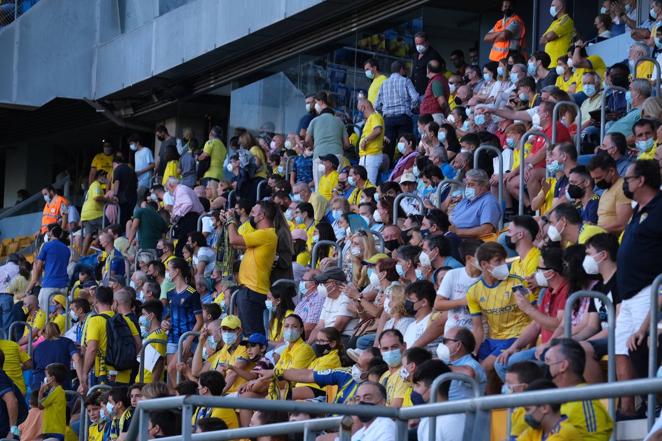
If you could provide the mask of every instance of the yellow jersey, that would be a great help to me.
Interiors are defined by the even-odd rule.
[[[229,429],[239,428],[239,424],[238,420],[237,415],[234,409],[220,408],[215,408],[199,407],[195,409],[192,419],[193,425],[197,424],[197,421],[202,418],[206,418],[210,417],[214,418],[218,418],[224,421]]]
[[[321,371],[339,368],[341,367],[341,363],[339,355],[337,349],[333,349],[326,354],[321,357],[317,358],[312,361],[308,367],[308,369],[315,371]],[[324,389],[315,383],[297,383],[294,387],[310,387],[316,389],[322,390]]]
[[[316,358],[316,356],[312,348],[300,338],[293,343],[289,343],[283,352],[275,367],[280,373],[287,369],[307,369],[312,361]]]
[[[43,407],[42,420],[42,433],[60,434],[64,436],[66,429],[66,399],[64,389],[59,385],[57,385],[49,391],[49,392],[40,402],[40,406]]]
[[[469,288],[466,295],[469,312],[473,316],[484,316],[488,325],[488,337],[492,339],[508,339],[518,337],[530,322],[530,318],[518,308],[515,297],[512,293],[512,288],[517,285],[526,285],[526,281],[518,276],[510,274],[505,280],[499,281],[493,286],[488,286],[482,277]],[[536,300],[532,293],[528,299],[534,304]]]
[[[359,205],[361,200],[361,194],[362,196],[364,190],[368,188],[375,188],[375,185],[370,182],[371,181],[366,181],[364,186],[365,187],[361,188],[356,187],[349,196],[348,201],[350,205]]]
[[[391,403],[396,399],[403,399],[403,403],[409,386],[408,382],[401,377],[399,367],[395,372],[387,371],[382,375],[379,381],[386,389],[387,393],[387,398],[386,405],[391,407]]]
[[[107,155],[102,152],[95,155],[91,163],[91,167],[97,170],[103,170],[107,172],[109,179],[112,175],[112,165],[113,155]]]
[[[20,348],[18,344],[10,340],[0,339],[0,350],[5,354],[4,364],[0,367],[14,383],[25,396],[26,391],[26,387],[23,376],[22,365],[31,359],[28,354]]]
[[[573,74],[569,76],[568,80],[565,80],[564,76],[562,75],[561,75],[557,77],[555,85],[560,89],[566,92],[568,92],[568,91],[573,84],[577,84],[576,77],[574,73]]]
[[[259,229],[250,233],[246,233],[243,237],[247,247],[239,269],[238,280],[239,284],[245,286],[255,292],[266,295],[269,290],[271,285],[270,280],[271,269],[273,265],[276,254],[276,250],[278,239],[275,229],[271,228]]]
[[[373,112],[366,120],[362,132],[360,142],[372,133],[375,128],[380,127],[382,128],[380,135],[370,141],[367,141],[364,149],[359,148],[359,156],[374,155],[381,154],[382,152],[384,141],[384,119],[379,113]]]
[[[544,34],[551,32],[553,32],[558,38],[545,44],[544,50],[550,57],[550,67],[556,68],[558,58],[563,55],[567,54],[570,45],[573,37],[575,35],[574,22],[566,12],[563,15],[554,19]]]
[[[320,176],[319,180],[318,189],[318,193],[324,197],[328,201],[332,200],[333,195],[332,190],[337,186],[339,173],[335,170],[332,170],[329,174],[325,174]]]
[[[96,422],[98,423],[93,423],[89,426],[88,431],[88,441],[103,441],[106,430],[106,422],[100,422],[102,423]]]
[[[159,328],[149,333],[144,340],[145,341],[155,339],[163,340],[167,341],[167,333],[162,330]],[[149,345],[158,352],[158,353],[163,360],[167,359],[166,358],[166,353],[167,343],[150,343]],[[144,369],[144,382],[145,384],[154,382],[152,372],[147,369]],[[161,378],[157,379],[157,381],[163,381],[165,372],[163,368]],[[134,382],[138,382],[140,377],[138,372],[134,381]]]
[[[524,279],[534,274],[537,270],[541,257],[541,251],[536,247],[532,247],[527,254],[524,259],[518,257],[513,262],[511,266],[510,273]]]
[[[27,323],[32,327],[33,331],[33,337],[36,341],[37,335],[37,330],[43,330],[47,320],[46,313],[40,309],[36,311],[36,313],[26,319]],[[25,327],[23,336],[29,335],[28,327]]]
[[[380,74],[372,80],[369,88],[367,97],[370,102],[374,105],[378,95],[380,89],[382,84],[387,78],[384,74]]]
[[[117,370],[114,367],[106,364],[105,359],[106,350],[108,342],[106,330],[106,319],[99,315],[105,315],[112,318],[116,313],[112,311],[105,311],[101,313],[90,317],[86,321],[82,340],[85,347],[89,341],[97,341],[98,346],[94,366],[94,372],[97,377],[108,375],[109,371]],[[125,384],[131,383],[131,369],[122,371],[118,371],[115,382]],[[138,336],[139,334],[133,322],[129,318],[125,317],[124,318],[133,336]]]
[[[227,150],[223,142],[218,139],[210,139],[204,144],[203,150],[210,158],[210,166],[203,176],[203,178],[212,178],[218,180],[220,180],[222,176],[223,166],[227,152]]]
[[[564,403],[561,407],[561,414],[568,416],[568,422],[580,433],[581,437],[576,439],[591,441],[606,441],[610,438],[613,428],[613,422],[607,410],[600,400],[588,400]],[[581,384],[575,387],[581,387],[585,384]]]
[[[217,370],[220,365],[236,365],[238,359],[241,358],[246,359],[248,358],[246,345],[237,345],[235,349],[230,353],[230,346],[224,345],[221,349],[212,355],[209,360],[210,365],[212,369]],[[228,388],[227,393],[237,392],[240,386],[244,384],[246,380],[237,375],[232,385]]]
[[[103,215],[103,208],[104,202],[97,201],[96,198],[104,196],[104,191],[100,182],[95,180],[88,189],[81,211],[81,222],[89,221],[101,218]]]
[[[580,433],[569,421],[566,417],[562,417],[555,427],[547,434],[544,433],[542,428],[535,429],[529,426],[517,439],[517,441],[577,441],[585,439],[580,434]]]

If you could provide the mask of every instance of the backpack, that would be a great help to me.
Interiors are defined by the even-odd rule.
[[[113,317],[103,314],[98,314],[95,316],[102,316],[106,321],[106,326],[107,344],[105,358],[105,363],[120,371],[131,369],[136,365],[137,352],[135,346],[134,339],[130,328],[122,314],[116,313]]]

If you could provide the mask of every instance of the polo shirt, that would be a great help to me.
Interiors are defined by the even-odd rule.
[[[44,262],[44,274],[41,285],[44,288],[59,288],[68,286],[68,277],[67,268],[71,253],[69,249],[64,243],[57,239],[53,239],[43,245],[38,255],[38,259]]]
[[[626,197],[623,191],[623,178],[620,178],[610,186],[612,187],[605,190],[600,197],[597,210],[598,220],[597,225],[603,227],[605,223],[613,221],[616,217],[616,207],[619,205],[630,205],[631,200]]]
[[[565,279],[556,291],[550,287],[547,288],[544,293],[539,306],[538,307],[539,311],[544,314],[551,317],[556,317],[559,311],[563,311],[569,291],[569,286]],[[550,339],[554,331],[549,330],[541,326],[541,332],[540,339],[541,343],[547,343]]]
[[[654,279],[660,272],[660,257],[662,253],[662,192],[658,192],[656,196],[643,208],[638,205],[635,208],[630,222],[626,225],[618,252],[617,260],[618,272],[618,288],[623,300],[630,299],[645,287],[651,284]]]
[[[559,57],[567,53],[569,47],[572,39],[575,34],[574,26],[574,22],[566,12],[553,20],[549,27],[544,33],[554,32],[558,37],[558,38],[545,44],[544,51],[551,57],[550,66],[555,67]]]
[[[162,235],[168,231],[168,225],[162,217],[151,207],[147,207],[143,208],[136,208],[133,213],[133,217],[139,220],[138,233],[139,245],[141,249],[155,249],[158,241],[161,239]]]
[[[453,211],[450,219],[452,224],[459,228],[472,228],[480,226],[484,224],[490,224],[498,229],[499,220],[501,215],[501,211],[497,200],[489,191],[472,200],[464,198],[459,202]]]

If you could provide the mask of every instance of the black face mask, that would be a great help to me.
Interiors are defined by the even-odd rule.
[[[605,190],[609,189],[612,185],[612,184],[608,182],[604,179],[595,182],[596,187],[600,189]]]
[[[456,96],[454,99],[456,105],[461,106],[462,104],[462,99],[460,97]]]
[[[414,316],[416,312],[415,308],[414,307],[414,302],[413,302],[409,300],[405,300],[404,307],[406,314],[410,316]]]
[[[580,199],[584,196],[585,192],[586,191],[582,188],[578,186],[573,184],[569,184],[567,188],[569,196],[573,199],[575,200]]]
[[[506,247],[512,250],[515,250],[516,246],[516,245],[513,241],[511,236],[510,235],[506,235],[505,237],[505,241]]]
[[[387,250],[392,251],[398,248],[399,246],[399,241],[396,239],[391,240],[385,241],[384,245]]]
[[[163,249],[158,249],[157,247],[156,252],[156,256],[160,258],[164,253]]]
[[[312,345],[312,349],[313,349],[317,357],[321,357],[325,355],[331,351],[331,348],[329,344],[318,344],[316,343]]]
[[[430,229],[421,229],[420,232],[422,236],[423,240],[424,239],[430,236],[431,232],[430,233]]]
[[[623,183],[623,191],[625,196],[630,199],[634,199],[634,194],[629,188],[629,184],[628,180],[624,180]]]
[[[359,421],[360,421],[363,423],[367,423],[373,420],[376,417],[368,416],[358,416]],[[376,404],[372,403],[364,402],[360,402],[357,404],[364,405],[373,406]]]
[[[254,228],[252,229],[257,229],[257,224],[253,216],[249,216],[249,220],[248,218],[250,225]]]
[[[422,404],[426,404],[426,402],[421,394],[417,392],[412,390],[410,397],[413,404],[416,405]]]

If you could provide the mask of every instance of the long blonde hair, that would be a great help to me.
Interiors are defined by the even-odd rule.
[[[365,230],[360,230],[352,236],[352,240],[351,244],[353,245],[355,238],[361,243],[363,254],[357,257],[352,255],[352,281],[357,288],[362,288],[368,285],[369,281],[367,274],[367,269],[362,262],[369,259],[376,254],[375,242],[371,233]]]

